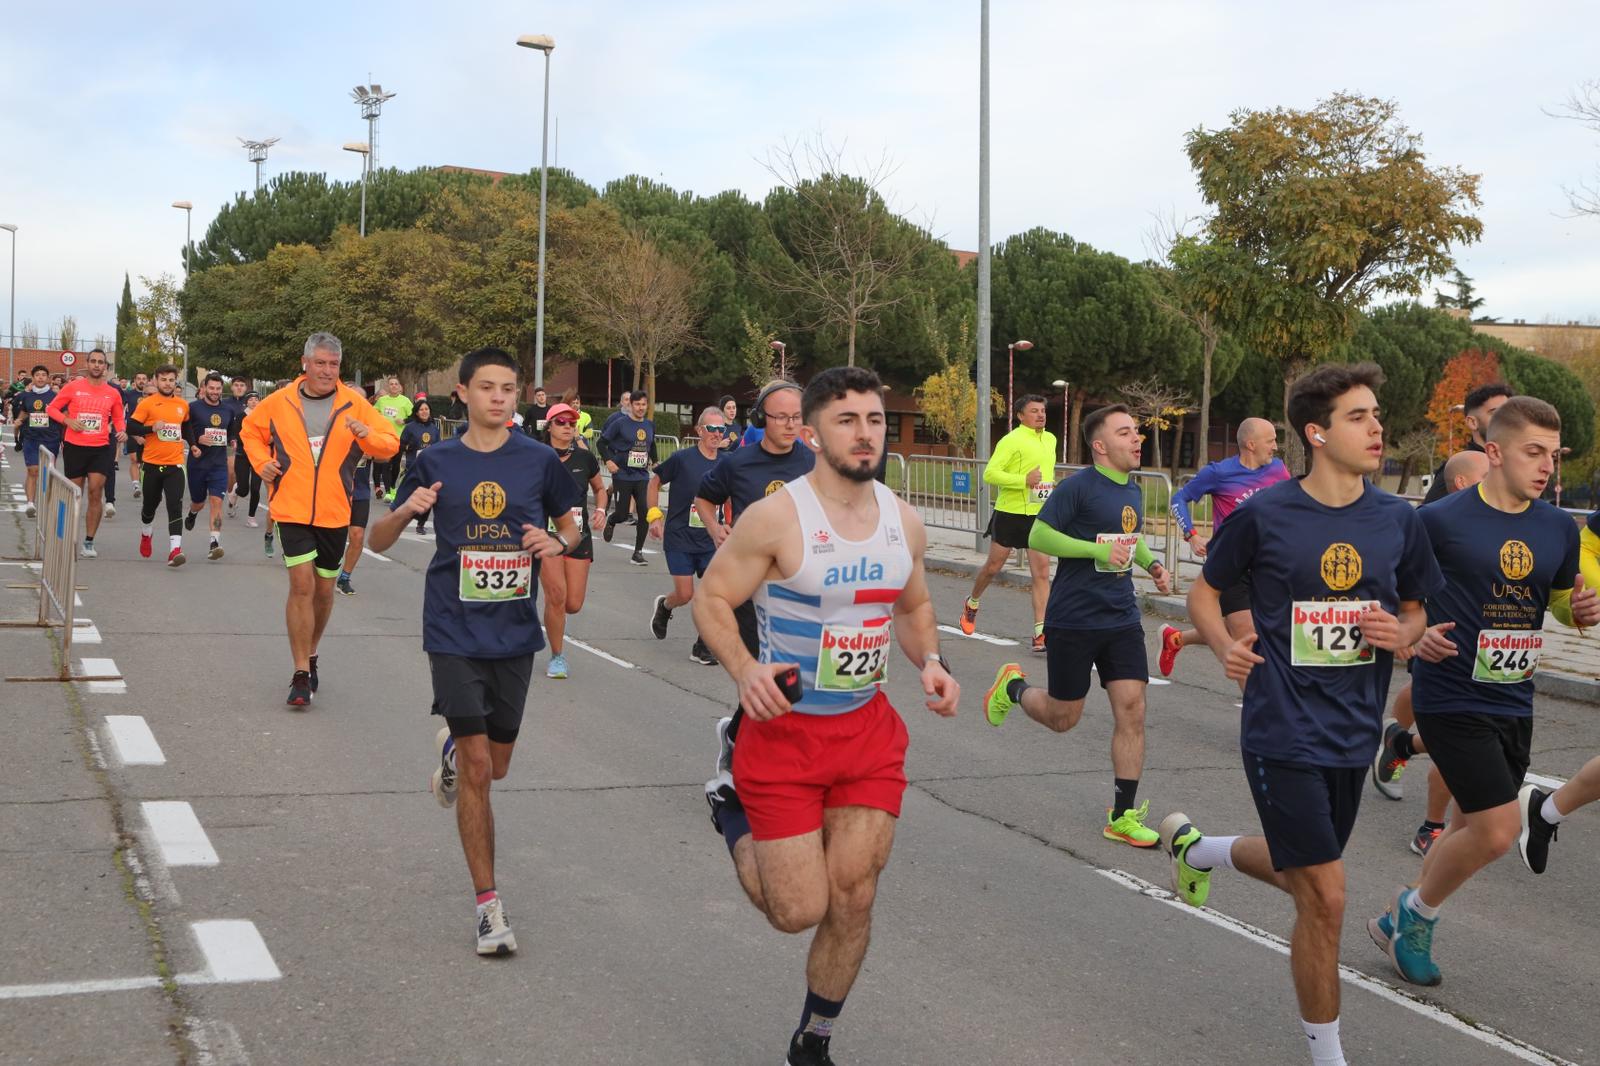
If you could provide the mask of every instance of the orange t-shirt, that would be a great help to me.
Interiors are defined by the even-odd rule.
[[[176,396],[167,397],[156,393],[142,398],[131,417],[150,430],[144,438],[143,463],[159,466],[184,464],[187,447],[181,435],[181,425],[188,416],[188,403]],[[167,427],[159,432],[153,427],[156,422],[163,422]]]

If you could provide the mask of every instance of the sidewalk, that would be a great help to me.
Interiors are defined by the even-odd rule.
[[[1560,698],[1600,704],[1600,629],[1584,635],[1546,615],[1544,631],[1546,644],[1540,667],[1534,678],[1536,691]],[[976,573],[986,556],[974,550],[972,535],[943,529],[928,528],[929,542],[925,562],[929,569],[969,576]],[[1184,595],[1159,596],[1148,576],[1136,571],[1134,580],[1144,612],[1183,624],[1189,619]],[[1016,553],[994,583],[1026,590],[1031,583],[1027,569],[1018,561],[1021,553]],[[1180,559],[1179,574],[1183,592],[1199,576],[1200,566],[1191,559]]]

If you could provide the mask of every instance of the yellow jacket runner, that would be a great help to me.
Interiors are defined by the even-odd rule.
[[[984,481],[998,490],[994,509],[1007,513],[1033,516],[1038,514],[1053,485],[1057,440],[1051,432],[1018,425],[997,443],[983,473]],[[1035,467],[1039,468],[1041,481],[1031,491],[1026,483],[1028,473]]]

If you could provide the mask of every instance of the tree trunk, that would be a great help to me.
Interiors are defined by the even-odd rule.
[[[650,419],[654,418],[656,407],[656,371],[655,360],[651,359],[648,366],[646,380],[646,387],[648,408],[646,417]]]
[[[1309,458],[1306,453],[1305,442],[1301,440],[1293,428],[1288,415],[1288,402],[1291,385],[1302,374],[1306,367],[1306,361],[1299,357],[1290,357],[1284,361],[1283,395],[1283,425],[1285,429],[1284,453],[1283,457],[1289,472],[1309,473]]]
[[[1156,469],[1160,469],[1163,465],[1161,459],[1160,430],[1158,426],[1153,426],[1148,436],[1149,441],[1152,443],[1152,461],[1151,466]]]
[[[1414,456],[1407,456],[1402,463],[1396,495],[1404,495],[1408,487],[1411,476],[1414,463]]]
[[[858,323],[856,318],[852,313],[848,325],[848,358],[847,365],[851,367],[855,367],[856,351],[856,342]]]
[[[1209,437],[1210,419],[1209,410],[1211,399],[1213,360],[1218,341],[1215,332],[1204,337],[1202,393],[1199,420],[1199,437],[1195,460],[1196,469],[1203,467],[1209,463]]]
[[[1081,420],[1083,401],[1083,390],[1081,385],[1072,395],[1070,418],[1068,436],[1068,464],[1078,464],[1081,460]]]

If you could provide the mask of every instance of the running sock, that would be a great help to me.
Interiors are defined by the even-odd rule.
[[[339,582],[348,582],[351,576],[351,572],[347,570],[341,569],[338,579]]]
[[[738,841],[751,832],[748,818],[742,807],[734,807],[730,805],[723,808],[720,814],[719,823],[724,835],[726,845],[731,857]]]
[[[180,548],[182,543],[182,539],[181,535],[169,535],[169,550]]]
[[[835,1001],[829,1000],[812,991],[808,988],[801,1020],[795,1036],[807,1033],[813,1034],[823,1040],[831,1038],[833,1027],[844,1007],[844,1000]]]
[[[495,888],[493,886],[476,892],[476,905],[480,909],[486,906],[489,902],[497,897],[497,893]]]
[[[974,597],[969,596],[966,602],[967,607],[973,610],[979,609],[980,603],[979,599]]]
[[[1135,800],[1139,781],[1135,779],[1114,778],[1114,794],[1113,817],[1119,816],[1124,812],[1136,808]]]
[[[1019,677],[1013,679],[1007,684],[1006,691],[1007,698],[1014,704],[1021,704],[1023,692],[1029,687],[1024,678]]]
[[[1421,828],[1425,830],[1442,832],[1445,827],[1445,823],[1441,821],[1437,821],[1425,820],[1422,824]]]
[[[142,537],[151,537],[153,534],[153,526],[149,524],[145,524],[140,527]]]
[[[87,547],[92,547],[94,543],[94,538],[91,536],[86,536],[84,539],[84,545]]]
[[[1302,1029],[1308,1041],[1312,1063],[1316,1066],[1345,1066],[1346,1060],[1341,1049],[1338,1018],[1328,1023],[1311,1023],[1301,1019]]]
[[[1200,840],[1196,841],[1190,845],[1184,857],[1185,864],[1197,870],[1226,869],[1235,869],[1231,854],[1231,849],[1238,836],[1224,836],[1220,837],[1202,836]]]
[[[1408,891],[1403,898],[1406,906],[1420,917],[1429,921],[1437,920],[1440,912],[1440,906],[1431,906],[1424,903],[1418,890],[1414,888]]]
[[[1401,758],[1409,760],[1414,754],[1412,734],[1408,731],[1402,731],[1396,734],[1392,742],[1394,753]]]
[[[1043,634],[1044,628],[1044,623],[1042,622],[1036,622],[1034,626],[1034,636],[1037,637]]]
[[[1566,816],[1557,807],[1555,803],[1555,794],[1551,793],[1545,799],[1540,811],[1540,817],[1547,823],[1551,825],[1559,825]]]

